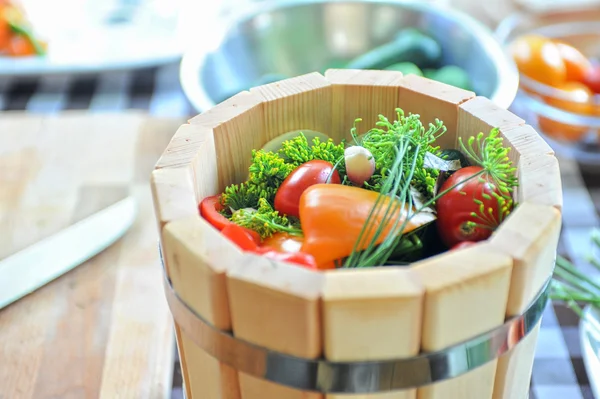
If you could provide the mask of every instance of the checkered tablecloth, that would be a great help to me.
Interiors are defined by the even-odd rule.
[[[192,116],[194,111],[182,92],[178,79],[178,65],[174,64],[161,67],[132,71],[107,73],[102,75],[71,77],[53,77],[13,79],[0,78],[0,111],[21,110],[43,113],[54,113],[69,109],[86,109],[92,112],[117,111],[131,109],[144,109],[157,116]],[[533,372],[530,399],[594,399],[583,363],[579,342],[578,319],[574,313],[562,305],[554,303],[546,309],[539,336]],[[559,253],[569,258],[585,271],[596,273],[585,261],[585,257],[591,250],[589,235],[592,228],[598,226],[598,213],[600,205],[600,174],[582,173],[574,161],[561,159],[564,190],[563,230],[559,249]],[[175,363],[172,398],[182,398],[181,375],[178,363]]]

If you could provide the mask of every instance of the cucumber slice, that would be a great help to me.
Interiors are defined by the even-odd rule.
[[[326,134],[319,132],[306,129],[301,130],[296,130],[285,133],[273,139],[265,144],[262,148],[265,151],[269,151],[276,152],[282,148],[282,142],[292,139],[296,137],[301,133],[303,133],[307,139],[310,144],[314,138],[318,137],[322,141],[326,141],[330,138]]]

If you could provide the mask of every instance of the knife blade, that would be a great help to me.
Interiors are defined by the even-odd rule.
[[[132,197],[128,197],[72,225],[47,238],[40,241],[0,261],[0,309],[20,299],[81,264],[107,248],[119,239],[129,228],[134,222],[137,212],[136,200]]]

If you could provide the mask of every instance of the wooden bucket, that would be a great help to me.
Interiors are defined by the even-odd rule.
[[[558,162],[551,148],[520,118],[473,93],[416,76],[387,71],[328,70],[324,76],[314,73],[259,87],[241,93],[190,120],[177,131],[152,174],[152,185],[166,273],[166,293],[173,313],[187,399],[448,399],[527,398],[542,302],[539,296],[552,273],[560,229],[562,196]],[[317,272],[243,253],[199,216],[198,202],[205,197],[219,193],[228,185],[246,180],[251,151],[277,136],[299,128],[326,132],[337,142],[348,137],[355,117],[361,117],[370,127],[381,113],[392,119],[396,107],[420,115],[424,125],[439,117],[449,129],[439,142],[442,148],[456,148],[458,137],[468,137],[498,127],[517,167],[520,184],[515,194],[518,207],[488,241],[461,251],[447,253],[406,266]],[[446,352],[503,327],[505,331],[502,345],[489,339],[484,343],[489,357],[478,362],[473,351],[449,358]],[[387,362],[389,368],[370,369],[376,362]],[[427,355],[432,352],[443,357],[445,363]],[[526,334],[514,329],[526,325]],[[455,376],[447,370],[463,370]]]

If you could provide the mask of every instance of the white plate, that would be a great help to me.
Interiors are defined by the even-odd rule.
[[[584,311],[584,316],[579,323],[580,329],[580,340],[582,355],[591,388],[596,398],[600,398],[600,311],[592,306],[587,306]]]
[[[188,31],[189,27],[182,23],[183,6],[190,2],[186,0],[20,0],[34,28],[48,43],[48,53],[43,57],[12,58],[8,57],[0,57],[0,76],[16,76],[46,74],[77,73],[90,73],[113,70],[154,66],[177,60],[181,56],[190,36]]]

